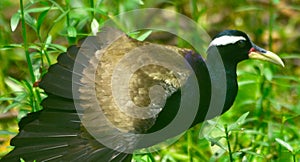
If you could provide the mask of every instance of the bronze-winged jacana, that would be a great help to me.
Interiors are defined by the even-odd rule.
[[[124,34],[120,37],[112,42],[110,36],[115,32],[113,28],[101,34],[99,39],[101,50],[101,59],[97,59],[97,57],[87,58],[88,63],[96,62],[97,66],[95,66],[96,72],[94,80],[89,78],[90,74],[89,66],[83,65],[82,70],[79,74],[74,72],[74,65],[76,62],[76,57],[80,47],[72,46],[68,48],[67,52],[61,54],[58,58],[58,62],[50,67],[47,74],[44,75],[39,85],[45,92],[49,96],[42,101],[43,110],[29,114],[20,121],[19,125],[20,131],[18,135],[11,140],[11,145],[16,148],[1,159],[1,161],[19,161],[21,157],[26,161],[113,161],[131,161],[132,154],[121,152],[108,148],[93,137],[81,122],[80,115],[76,110],[73,96],[72,77],[78,74],[82,87],[78,88],[84,91],[85,81],[95,81],[95,91],[99,104],[101,104],[105,115],[110,122],[125,131],[145,134],[155,132],[162,129],[168,125],[176,115],[179,109],[181,92],[181,85],[177,84],[175,77],[172,72],[160,66],[153,65],[149,65],[143,69],[138,71],[132,76],[130,93],[131,97],[137,105],[146,106],[149,104],[149,87],[157,84],[161,85],[168,94],[166,101],[158,114],[150,118],[137,118],[122,114],[116,107],[111,95],[111,80],[112,72],[115,63],[119,61],[125,54],[138,47],[143,47],[152,43],[141,42],[128,37]],[[193,122],[189,125],[191,127],[198,123],[203,122],[211,100],[211,78],[206,64],[209,60],[216,49],[224,64],[226,77],[226,93],[225,102],[221,112],[224,113],[231,107],[236,97],[238,89],[236,69],[239,62],[252,58],[269,61],[279,65],[284,66],[282,60],[275,54],[259,47],[254,44],[245,33],[237,30],[225,30],[214,37],[209,46],[207,52],[207,60],[205,60],[198,54],[192,50],[169,46],[165,46],[169,50],[183,56],[195,73],[199,87],[200,95],[200,101]],[[96,103],[89,102],[89,92],[80,94],[88,101],[82,107],[91,107]],[[95,121],[95,130],[105,133],[107,128]],[[118,137],[112,137],[116,142]],[[92,122],[95,119],[88,119]],[[161,45],[159,47],[165,48]]]

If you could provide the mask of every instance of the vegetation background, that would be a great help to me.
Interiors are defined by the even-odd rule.
[[[254,60],[245,61],[239,65],[238,76],[240,90],[235,103],[231,110],[218,119],[205,124],[210,125],[217,121],[215,127],[205,136],[199,136],[200,125],[188,131],[178,142],[166,149],[150,154],[133,156],[136,161],[252,161],[300,161],[300,103],[299,99],[300,87],[300,1],[292,0],[247,0],[243,1],[203,0],[78,0],[65,0],[61,1],[47,0],[22,0],[18,1],[0,0],[0,7],[0,153],[0,157],[9,152],[12,148],[9,144],[9,140],[18,133],[17,123],[23,116],[30,112],[42,109],[39,104],[45,96],[42,90],[35,86],[50,65],[56,62],[58,54],[65,51],[68,46],[75,44],[84,37],[91,35],[92,29],[117,14],[134,9],[143,8],[161,8],[175,11],[190,17],[206,30],[211,36],[225,29],[238,29],[247,32],[255,43],[277,53],[284,60],[286,67],[284,68]],[[183,42],[163,35],[152,41],[175,44],[182,47],[188,46]]]

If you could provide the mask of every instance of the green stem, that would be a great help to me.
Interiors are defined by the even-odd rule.
[[[66,15],[66,19],[67,27],[71,26],[70,25],[70,18],[69,13],[70,13],[69,11]],[[66,0],[66,10],[70,10],[69,6],[69,2],[68,4]]]
[[[45,43],[42,48],[44,48],[42,50],[42,54],[46,56],[46,58],[48,65],[51,65],[52,64],[49,56],[47,52],[47,49],[45,47]]]
[[[192,0],[192,15],[193,21],[194,19],[197,23],[199,17],[199,13],[197,5],[197,0]]]
[[[35,92],[36,96],[35,96],[37,104],[37,110],[41,110],[42,108],[40,104],[42,100],[42,98],[38,89],[36,88],[35,87]]]
[[[296,162],[296,154],[294,153],[292,154],[293,158],[293,162]]]
[[[238,144],[239,144],[238,140],[239,142],[239,133],[237,133],[239,132],[235,133],[235,140],[233,148],[233,150],[237,150]]]
[[[67,12],[66,16],[67,30],[71,25],[70,20],[71,22],[70,17],[70,12]],[[76,42],[74,40],[71,36],[70,38],[68,34],[68,43],[72,45],[73,44]],[[69,1],[66,0],[66,9],[67,11],[71,11],[70,5]]]
[[[193,161],[192,152],[191,154],[192,144],[193,146],[192,141],[192,132],[191,131],[193,130],[189,130],[187,133],[187,138],[188,144],[187,149],[189,160],[191,162]]]
[[[259,122],[263,123],[262,122],[264,117],[264,106],[263,102],[265,98],[264,92],[266,79],[264,75],[262,73],[261,75],[259,85],[259,90],[260,96],[257,102],[256,109],[258,114],[256,115],[259,116]],[[262,71],[261,69],[260,71]]]
[[[229,154],[230,162],[233,162],[233,158],[230,144],[229,137],[228,127],[226,123],[224,126],[225,130],[227,145]]]
[[[95,11],[94,13],[95,8],[94,4],[94,0],[90,0],[90,6],[93,10],[91,12],[92,20],[95,16]]]
[[[272,39],[272,35],[274,20],[274,15],[273,2],[270,0],[269,3],[269,33],[268,37],[269,41],[268,39],[269,43],[268,42],[269,46],[269,50],[273,51],[272,50],[272,42],[273,44]]]
[[[24,43],[24,47],[26,58],[27,63],[29,70],[30,75],[32,83],[36,82],[35,81],[35,79],[32,63],[30,57],[30,56],[27,39],[26,30],[25,20],[24,11],[23,0],[20,0],[21,18],[22,16],[21,20],[22,26],[22,35]]]
[[[273,42],[272,35],[273,31],[273,27],[275,24],[275,17],[276,19],[274,12],[275,14],[275,9],[274,5],[275,5],[274,1],[270,0],[269,3],[269,36],[268,40],[269,50],[273,51],[272,50]],[[270,101],[268,100],[266,100],[268,104],[266,107],[266,116],[268,123],[267,121],[267,125],[268,131],[267,129],[268,137],[268,143],[272,144],[273,134],[271,126],[272,128],[272,117]],[[273,148],[272,147],[268,147],[268,152],[272,152]],[[273,88],[271,87],[269,82],[267,82],[268,89],[269,89]],[[267,95],[269,96],[264,96],[264,98],[266,98],[271,95]],[[279,156],[281,156],[281,150],[279,153]]]

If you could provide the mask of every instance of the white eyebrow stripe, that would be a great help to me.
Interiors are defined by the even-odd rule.
[[[241,40],[246,40],[246,38],[242,36],[225,36],[227,35],[216,38],[210,43],[209,47],[212,46],[219,46],[224,45],[233,44]]]

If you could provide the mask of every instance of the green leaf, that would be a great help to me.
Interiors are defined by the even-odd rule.
[[[82,10],[96,12],[94,13],[98,13],[104,16],[108,16],[107,12],[105,11],[99,10],[101,9],[93,8],[81,8]]]
[[[246,85],[257,84],[257,81],[253,80],[247,80],[243,81],[239,81],[238,83],[239,87]]]
[[[220,148],[227,151],[227,147],[222,144],[220,140],[225,137],[222,136],[214,138],[206,136],[205,138],[210,142],[211,142],[212,147],[214,145],[216,145],[220,147]]]
[[[1,46],[0,50],[6,50],[16,48],[22,48],[22,44],[6,44],[8,45]]]
[[[228,131],[236,130],[238,127],[244,123],[246,119],[249,114],[249,112],[247,112],[241,116],[235,123],[229,125],[228,127]]]
[[[77,36],[77,32],[75,27],[71,26],[70,25],[67,29],[68,37],[76,37]]]
[[[273,77],[273,73],[270,68],[264,68],[263,71],[264,69],[264,74],[267,80],[270,81],[271,81]]]
[[[68,11],[63,11],[63,13],[57,18],[53,21],[54,24],[58,22],[64,18],[65,18],[67,14],[68,14],[70,10],[66,10]]]
[[[42,7],[38,8],[34,8],[28,9],[24,12],[27,13],[34,13],[47,11],[52,7]]]
[[[137,40],[142,41],[144,41],[152,32],[152,30],[150,30],[137,37]]]
[[[50,45],[52,41],[52,36],[50,35],[49,34],[45,42],[46,45]]]
[[[137,3],[141,5],[145,5],[144,4],[143,0],[136,0]]]
[[[281,145],[291,152],[293,152],[293,149],[291,145],[284,141],[278,138],[275,138],[276,141]]]
[[[293,53],[289,54],[283,54],[279,56],[283,59],[300,59],[300,55],[296,53]]]
[[[37,31],[36,24],[36,20],[27,13],[24,13],[25,18],[24,16],[24,18],[26,22],[30,27],[36,31]]]
[[[16,133],[5,130],[0,130],[0,135],[16,135]]]
[[[254,149],[250,147],[246,148],[244,148],[238,151],[240,152],[244,152],[244,153],[259,157],[263,158],[264,157],[260,154],[257,153],[253,151],[250,151]]]
[[[220,133],[225,131],[225,130],[222,125],[218,122],[219,118],[213,118],[215,119],[208,120],[203,123],[202,124],[201,129],[199,133],[199,137],[200,139],[210,137],[216,136],[214,135],[217,134],[219,135]]]
[[[29,49],[34,49],[38,51],[40,50],[40,45],[36,44],[30,44],[29,47]]]
[[[162,159],[161,162],[176,162],[176,160],[169,154],[165,155]]]
[[[49,45],[50,50],[51,49],[58,50],[64,52],[68,49],[67,48],[63,46],[58,44],[52,44],[54,43],[50,44]]]
[[[46,17],[49,10],[50,9],[47,10],[42,12],[39,16],[37,20],[37,30],[40,31],[40,28],[44,21],[44,20]]]
[[[291,81],[300,82],[300,81],[299,77],[294,76],[280,75],[275,75],[274,78],[277,79],[282,79],[287,81]]]
[[[11,24],[11,30],[14,31],[15,31],[19,23],[21,16],[19,12],[15,13],[11,18],[11,22],[10,20]]]
[[[253,135],[260,135],[264,136],[265,134],[257,130],[243,130],[243,133],[250,135],[250,134]]]
[[[2,112],[5,113],[12,109],[22,105],[22,103],[17,102],[13,102],[15,103],[10,104],[3,109]],[[27,95],[24,95],[24,99],[26,96]]]
[[[141,161],[142,160],[146,162],[151,162],[151,158],[147,155],[145,155],[141,157]]]

